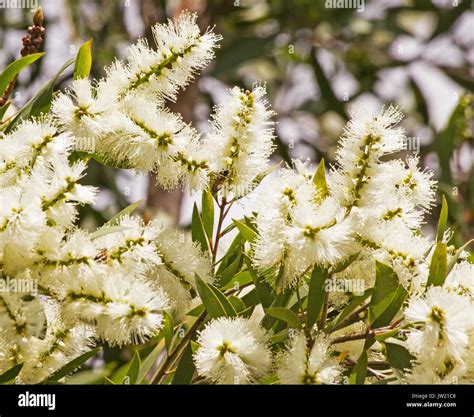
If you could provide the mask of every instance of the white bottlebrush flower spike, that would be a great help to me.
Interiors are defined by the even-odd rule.
[[[206,143],[212,153],[212,157],[210,162],[212,171],[223,188],[224,193],[240,197],[248,193],[254,188],[253,183],[259,174],[263,172],[268,166],[269,157],[273,149],[273,131],[271,118],[274,113],[268,109],[268,104],[264,98],[266,93],[265,88],[261,86],[257,86],[250,90],[244,91],[236,87],[231,90],[229,99],[217,107],[213,119],[210,133],[206,138]]]
[[[339,382],[341,377],[341,368],[336,358],[330,356],[331,352],[329,339],[323,335],[319,335],[312,340],[308,340],[303,332],[297,332],[290,340],[287,351],[281,356],[278,371],[278,377],[281,383],[286,384],[335,384]]]
[[[451,292],[442,287],[430,287],[423,297],[413,297],[405,311],[405,320],[412,322],[423,322],[421,329],[414,329],[409,332],[406,343],[409,350],[418,355],[434,351],[438,354],[447,354],[456,359],[461,359],[467,347],[469,338],[468,333],[474,326],[474,311],[469,297]]]
[[[254,382],[266,374],[271,364],[271,355],[267,346],[268,338],[264,330],[252,319],[234,318],[236,319],[220,318],[209,323],[200,333],[198,338],[199,348],[195,354],[194,359],[198,373],[213,382],[224,384],[244,384]]]
[[[293,161],[293,167],[268,166],[274,146],[274,114],[267,101],[265,87],[257,83],[250,89],[231,88],[228,97],[214,108],[207,133],[202,134],[166,106],[211,60],[221,38],[210,29],[201,34],[195,14],[183,13],[176,20],[153,26],[154,47],[142,39],[127,49],[124,60],[111,63],[102,80],[75,79],[66,91],[55,94],[49,113],[36,118],[6,120],[0,134],[0,374],[23,363],[17,383],[41,383],[97,345],[123,346],[149,341],[157,346],[166,345],[165,359],[152,382],[169,381],[185,355],[191,355],[197,371],[187,379],[223,384],[272,383],[295,384],[338,384],[351,374],[358,359],[368,357],[367,382],[395,377],[405,383],[474,383],[474,268],[466,246],[461,250],[449,245],[456,229],[439,230],[436,241],[424,234],[426,218],[436,202],[436,184],[430,171],[420,168],[420,157],[394,158],[393,154],[404,149],[407,139],[399,123],[403,114],[393,105],[375,114],[356,104],[336,152],[335,164],[326,171],[323,160],[315,171],[309,162]],[[147,215],[142,219],[132,213],[133,205],[93,232],[79,227],[79,206],[94,204],[98,189],[82,184],[90,159],[143,174],[153,173],[159,185],[167,189],[182,187],[202,194],[202,210],[194,212],[190,231],[179,230]],[[394,373],[387,346],[392,341],[412,355],[405,368]],[[227,227],[223,222],[234,202],[245,197],[251,207],[242,218]],[[367,347],[367,338],[389,331],[391,336]],[[380,311],[382,292],[397,309]],[[238,230],[225,253],[221,244]],[[315,303],[322,308],[315,318]]]

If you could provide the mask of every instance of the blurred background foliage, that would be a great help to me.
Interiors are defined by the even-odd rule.
[[[308,158],[314,163],[323,158],[331,162],[351,104],[360,100],[368,109],[391,103],[400,105],[407,116],[403,122],[413,148],[418,148],[422,165],[435,171],[439,186],[438,199],[444,192],[449,202],[450,224],[454,232],[452,244],[459,245],[474,236],[474,159],[473,136],[474,20],[471,0],[365,0],[361,9],[326,7],[338,1],[309,0],[43,0],[46,32],[44,48],[46,56],[21,75],[13,95],[13,103],[18,108],[70,58],[75,56],[81,44],[93,38],[93,77],[101,78],[105,67],[116,57],[123,57],[127,46],[142,35],[152,41],[150,26],[177,15],[184,9],[197,11],[202,29],[212,25],[224,38],[213,65],[181,94],[177,104],[170,103],[171,107],[204,133],[213,105],[225,99],[226,88],[235,85],[249,87],[254,83],[266,83],[270,102],[277,113],[277,150],[273,158],[291,163],[292,158]],[[85,182],[101,187],[98,202],[81,213],[83,226],[94,228],[131,202],[147,196],[144,217],[150,217],[163,210],[184,227],[190,223],[191,199],[179,190],[165,192],[157,188],[152,177],[136,177],[129,172],[113,170],[92,162]],[[30,9],[0,9],[0,68],[19,56],[22,36],[32,17]],[[114,360],[97,374],[92,370],[81,372],[74,382],[83,382],[82,378],[101,382],[122,360],[118,350],[107,349],[104,360]],[[437,205],[426,227],[428,233],[433,233],[439,210]],[[68,72],[57,86],[63,89],[72,79]]]

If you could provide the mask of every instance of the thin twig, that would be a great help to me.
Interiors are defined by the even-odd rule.
[[[164,362],[159,371],[155,376],[151,382],[151,384],[159,384],[163,377],[165,377],[169,368],[172,366],[176,359],[180,357],[185,347],[192,337],[194,333],[202,323],[205,319],[207,312],[204,310],[199,316],[189,330],[184,336],[178,344],[167,357]]]
[[[349,324],[356,318],[358,318],[358,315],[369,307],[370,301],[365,304],[357,309],[349,315],[346,318],[333,328],[332,328],[330,332],[333,332],[340,329],[345,327]]]

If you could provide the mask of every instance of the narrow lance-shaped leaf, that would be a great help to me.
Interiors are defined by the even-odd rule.
[[[9,124],[5,130],[5,133],[9,133],[20,121],[28,119],[30,117],[48,113],[51,106],[52,99],[53,97],[54,87],[58,79],[67,68],[75,62],[75,59],[71,59],[65,63],[55,76],[42,87],[22,108],[13,121]]]
[[[388,266],[377,261],[376,262],[376,278],[369,308],[369,320],[372,324],[377,317],[381,315],[388,306],[393,298],[399,286],[398,277],[394,271]]]
[[[174,322],[172,317],[166,312],[164,312],[164,318],[163,333],[165,340],[166,347],[169,352],[171,345],[171,343],[173,338],[174,326]]]
[[[130,385],[134,385],[137,381],[141,364],[139,353],[136,350],[129,366],[125,377],[123,381],[124,384]]]
[[[349,381],[352,384],[364,384],[367,373],[368,358],[367,353],[366,351],[363,351],[352,371],[350,376]]]
[[[223,317],[221,316],[233,317],[237,316],[235,309],[225,296],[216,288],[211,285],[205,282],[196,274],[195,278],[197,290],[209,315],[213,318]]]
[[[86,78],[89,76],[92,64],[92,55],[91,51],[92,43],[92,38],[83,44],[80,48],[77,55],[73,76],[74,80],[81,78]]]
[[[112,217],[105,225],[111,225],[109,226],[117,225],[124,216],[132,214],[134,211],[146,201],[146,199],[141,199],[131,204]]]
[[[157,361],[163,351],[163,345],[160,339],[155,347],[142,362],[137,380],[137,383],[141,384],[141,383],[145,382],[146,377]]]
[[[245,224],[237,220],[233,219],[233,222],[240,232],[244,238],[244,239],[250,243],[254,242],[255,241],[257,237],[257,233],[248,226]]]
[[[88,360],[94,356],[101,348],[96,348],[79,356],[71,361],[67,364],[54,373],[48,378],[47,377],[47,382],[57,382],[62,378],[72,373],[81,366]]]
[[[447,274],[447,247],[445,243],[438,241],[432,257],[428,275],[427,288],[431,285],[437,286],[441,286],[444,284]]]
[[[322,201],[327,197],[329,193],[326,179],[325,166],[325,162],[323,157],[320,162],[316,171],[313,177],[313,182],[315,186],[317,193],[317,197],[318,201]]]
[[[466,248],[473,243],[474,243],[474,239],[471,239],[458,249],[455,253],[450,259],[447,266],[447,275],[449,275],[449,274],[461,255]]]
[[[266,308],[270,307],[270,306],[274,300],[274,296],[272,294],[270,285],[265,281],[263,280],[261,275],[257,274],[253,267],[250,259],[244,254],[244,259],[247,265],[247,267],[252,276],[253,281],[255,285],[258,296],[263,307]]]
[[[437,240],[438,242],[442,240],[444,232],[446,228],[447,221],[448,215],[448,208],[447,201],[444,195],[442,197],[442,205],[438,223],[437,232]]]
[[[203,191],[202,196],[202,221],[205,232],[209,240],[211,240],[213,231],[214,221],[214,204],[212,194],[208,191]]]
[[[281,307],[274,307],[266,309],[266,313],[268,315],[274,317],[287,323],[290,327],[295,328],[301,328],[301,324],[295,312],[287,308]]]
[[[20,363],[7,370],[3,373],[0,376],[0,384],[12,384],[15,380],[16,378],[19,374],[23,366],[23,363]]]
[[[11,103],[8,101],[5,105],[0,108],[0,123],[2,122],[3,118],[7,111],[10,106]]]
[[[403,373],[404,370],[412,367],[412,360],[415,359],[406,349],[406,348],[398,344],[392,343],[384,343],[386,356],[389,363],[393,370],[397,373]]]
[[[308,328],[312,328],[318,319],[320,315],[323,308],[324,301],[325,295],[325,283],[328,277],[328,270],[320,267],[315,267],[312,272],[310,281],[309,285],[307,315],[307,324]]]
[[[192,346],[190,342],[186,347],[177,367],[175,374],[171,383],[174,385],[179,384],[191,384],[193,376],[195,371],[195,367],[192,356],[193,355]]]
[[[194,203],[192,218],[191,230],[192,240],[199,243],[202,251],[207,252],[209,247],[206,234],[204,230],[204,227],[201,216],[199,213],[196,203]]]
[[[5,69],[0,75],[0,96],[2,96],[8,86],[9,83],[25,68],[43,56],[46,53],[42,52],[28,55],[18,59],[8,65]]]

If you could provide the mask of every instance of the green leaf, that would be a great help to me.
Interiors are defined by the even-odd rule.
[[[135,350],[133,358],[130,363],[127,372],[123,381],[122,384],[132,385],[136,384],[138,377],[141,364],[139,353]]]
[[[272,345],[284,342],[289,338],[289,329],[287,328],[283,330],[272,335],[270,339]]]
[[[90,72],[92,64],[92,56],[91,51],[92,43],[92,39],[90,39],[81,46],[78,52],[75,65],[73,76],[74,80],[81,78],[85,78],[89,77]]]
[[[253,307],[258,305],[262,303],[261,302],[257,292],[256,288],[252,288],[251,290],[241,297],[242,301],[249,307]]]
[[[3,106],[0,109],[0,123],[2,122],[3,118],[7,111],[11,103],[12,102],[7,101],[7,103]]]
[[[430,266],[427,284],[427,288],[432,285],[437,286],[441,286],[444,284],[447,274],[447,248],[445,243],[438,241],[435,249],[433,254]]]
[[[171,383],[174,385],[179,384],[191,384],[192,380],[195,370],[195,366],[193,360],[193,353],[191,343],[189,343],[186,347],[182,356],[179,363]]]
[[[220,289],[225,290],[235,288],[237,284],[240,287],[246,285],[252,282],[253,281],[251,272],[248,270],[244,270],[246,271],[241,271],[232,277],[230,281]]]
[[[257,233],[248,226],[238,220],[234,219],[232,219],[234,224],[240,232],[245,240],[251,243],[255,241],[257,237]]]
[[[242,255],[241,250],[239,250],[236,257],[235,258],[230,265],[226,267],[223,271],[219,273],[217,283],[217,287],[221,287],[227,284],[236,274],[239,270],[242,264]]]
[[[403,373],[404,369],[408,369],[412,367],[411,361],[415,358],[402,346],[398,344],[384,342],[385,350],[387,359],[391,367],[395,370]]]
[[[366,351],[363,351],[352,371],[349,380],[350,384],[364,384],[367,373],[368,357]]]
[[[104,224],[110,226],[118,225],[123,217],[130,215],[140,206],[147,200],[145,199],[141,199],[131,204],[125,208],[115,215]]]
[[[116,383],[111,379],[106,376],[105,378],[104,376],[104,384],[107,385],[116,385]]]
[[[239,297],[233,295],[228,298],[228,299],[234,308],[235,311],[240,315],[243,311],[247,309],[247,307],[245,304]]]
[[[170,349],[174,331],[174,322],[172,317],[166,312],[164,312],[164,322],[163,329],[162,331],[165,339],[165,343],[167,351],[171,350]]]
[[[328,277],[328,270],[319,267],[315,267],[312,272],[310,281],[309,286],[308,296],[307,298],[308,302],[307,313],[307,324],[308,328],[312,328],[321,314],[323,307],[325,296],[325,283]]]
[[[448,207],[446,199],[444,195],[442,197],[442,205],[440,214],[438,222],[437,233],[437,240],[438,242],[442,240],[443,236],[446,226],[448,215]]]
[[[404,287],[400,284],[394,294],[388,305],[378,318],[372,323],[372,327],[375,328],[382,327],[390,324],[390,323],[395,317],[399,312],[402,307],[405,300],[408,295],[408,293]]]
[[[455,252],[455,253],[450,259],[447,268],[447,275],[449,275],[449,274],[459,258],[462,253],[470,244],[474,243],[474,239],[472,239],[467,242]]]
[[[203,227],[208,239],[211,240],[212,238],[214,223],[214,203],[212,195],[209,191],[205,192],[203,190],[202,197],[202,219]]]
[[[389,338],[397,336],[401,329],[404,329],[413,326],[413,323],[407,323],[399,327],[385,332],[377,333],[375,336],[375,340],[379,341],[383,341]]]
[[[119,232],[121,231],[130,229],[130,227],[122,226],[114,226],[106,227],[108,226],[104,226],[94,231],[90,236],[92,240],[97,239],[103,236],[113,233]]]
[[[286,307],[294,292],[292,289],[288,289],[278,295],[273,301],[270,308],[282,307]],[[262,326],[266,329],[270,329],[276,322],[276,318],[266,313],[261,322]],[[269,309],[265,309],[266,312]]]
[[[269,175],[280,167],[283,162],[284,161],[281,161],[277,164],[272,165],[263,171],[258,174],[253,180],[252,183],[253,187],[255,187],[259,185],[265,177]]]
[[[11,81],[25,68],[46,54],[42,52],[40,53],[36,53],[22,57],[15,61],[9,64],[5,69],[0,75],[0,96],[2,96]]]
[[[72,373],[77,369],[82,366],[85,362],[94,356],[101,348],[99,347],[94,349],[79,356],[68,363],[55,372],[48,378],[47,378],[46,382],[50,383],[51,382],[56,382]]]
[[[204,310],[205,308],[203,304],[199,304],[199,305],[190,310],[186,313],[186,315],[194,317],[198,317]]]
[[[14,366],[6,371],[0,375],[0,384],[5,385],[13,384],[14,383],[16,378],[19,374],[24,364],[22,363],[21,363]]]
[[[376,262],[376,278],[371,300],[369,307],[369,319],[370,323],[374,322],[376,318],[380,316],[388,306],[393,298],[399,286],[398,277],[394,271],[388,266],[377,261]]]
[[[334,265],[329,268],[329,274],[333,274],[338,273],[343,271],[355,261],[359,256],[360,252],[357,252],[357,253],[350,256],[346,259]]]
[[[371,288],[365,291],[364,294],[354,296],[351,300],[337,316],[327,325],[326,330],[331,331],[337,326],[353,311],[367,299],[372,293],[373,289]]]
[[[250,318],[255,308],[255,306],[252,306],[248,307],[243,310],[238,312],[238,315],[241,317],[246,318]]]
[[[161,343],[158,342],[154,348],[148,355],[142,363],[139,372],[137,379],[137,383],[140,384],[144,382],[147,375],[154,365],[163,351],[163,347]]]
[[[216,318],[224,316],[229,317],[233,317],[237,316],[235,309],[225,296],[216,288],[211,285],[206,283],[196,274],[195,278],[197,290],[209,315],[213,318]]]
[[[315,186],[317,193],[317,200],[320,201],[324,200],[329,194],[327,183],[326,179],[325,164],[324,158],[322,158],[315,173],[313,177],[313,183]]]
[[[239,232],[233,240],[230,245],[225,255],[219,261],[219,266],[216,272],[216,276],[217,276],[219,281],[219,277],[224,270],[232,263],[241,251],[242,249],[243,240],[242,236]]]
[[[192,218],[191,230],[192,234],[192,240],[199,243],[203,252],[207,252],[209,248],[208,243],[201,216],[200,215],[196,203],[194,203]]]
[[[71,59],[65,63],[55,76],[42,87],[22,108],[14,119],[5,130],[5,133],[9,133],[20,121],[27,119],[33,116],[38,116],[43,113],[48,113],[51,106],[55,84],[60,76],[65,70],[67,68],[75,62],[75,59]]]
[[[301,324],[295,312],[287,308],[281,307],[274,307],[266,309],[265,313],[270,316],[274,317],[287,323],[288,323],[289,327],[298,329],[301,328]]]
[[[270,307],[274,300],[274,298],[271,292],[271,288],[269,284],[265,281],[261,275],[257,274],[257,272],[253,269],[251,261],[245,254],[244,259],[247,265],[248,270],[251,275],[259,298],[263,308],[267,308]]]

